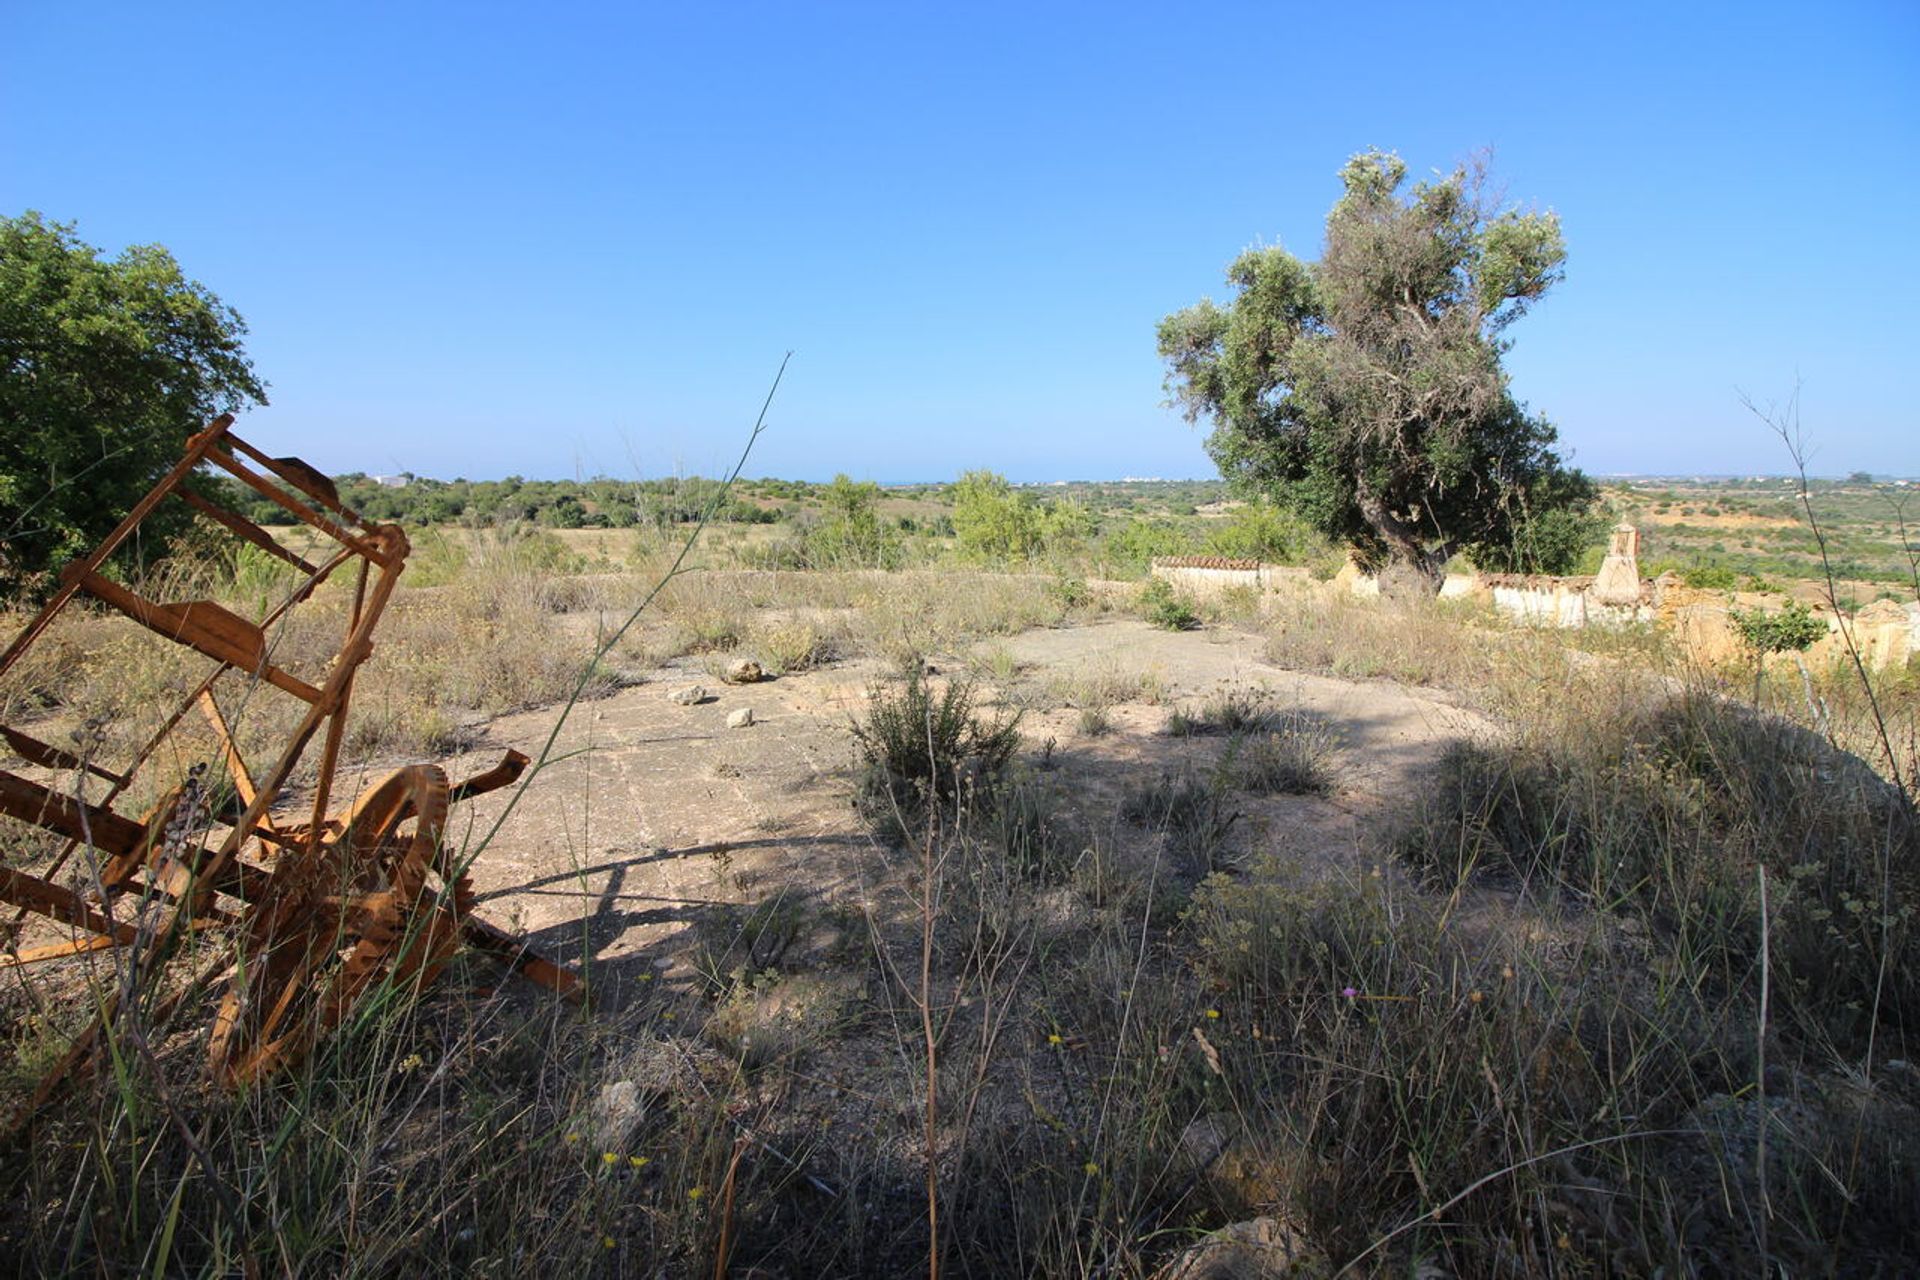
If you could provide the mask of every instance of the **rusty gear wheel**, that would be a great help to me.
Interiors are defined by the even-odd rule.
[[[385,983],[423,986],[434,978],[459,948],[457,901],[468,896],[457,884],[430,885],[442,866],[441,841],[449,804],[448,780],[437,766],[413,766],[395,771],[362,793],[346,811],[327,822],[332,835],[310,854],[289,852],[276,863],[265,892],[249,913],[242,955],[216,1019],[209,1045],[209,1066],[215,1077],[237,1085],[252,1082],[300,1060],[319,1036],[338,1026],[368,992]]]

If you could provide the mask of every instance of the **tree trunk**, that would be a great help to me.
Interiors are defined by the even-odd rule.
[[[1397,554],[1381,569],[1378,578],[1382,595],[1397,600],[1425,600],[1437,597],[1444,581],[1444,558],[1435,558],[1432,554],[1424,553],[1415,559],[1406,559]]]
[[[1378,575],[1382,593],[1393,598],[1412,599],[1437,597],[1444,581],[1444,565],[1456,548],[1450,542],[1431,546],[1363,483],[1356,486],[1356,501],[1362,516],[1389,550],[1389,562]]]

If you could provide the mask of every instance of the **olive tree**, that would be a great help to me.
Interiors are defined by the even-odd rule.
[[[1478,162],[1406,191],[1406,165],[1393,154],[1371,151],[1352,157],[1340,174],[1344,192],[1328,216],[1322,257],[1309,263],[1275,246],[1246,251],[1226,271],[1235,294],[1224,305],[1205,300],[1160,321],[1157,347],[1168,368],[1167,391],[1189,421],[1210,420],[1209,452],[1225,476],[1247,489],[1267,493],[1399,585],[1437,591],[1447,559],[1465,550],[1485,569],[1555,571],[1566,568],[1595,532],[1593,484],[1557,457],[1553,425],[1516,402],[1501,363],[1508,328],[1561,278],[1565,252],[1557,216],[1497,207]]]
[[[239,316],[202,285],[187,278],[168,250],[159,246],[133,246],[109,261],[76,237],[73,226],[47,222],[32,213],[0,220],[0,596],[42,588],[53,570],[104,536],[135,501],[177,460],[186,437],[217,414],[266,400],[240,342],[247,329]],[[166,520],[186,520],[185,507],[168,503],[147,528],[164,532]]]

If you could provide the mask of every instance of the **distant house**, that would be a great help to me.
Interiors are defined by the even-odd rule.
[[[415,478],[412,473],[404,472],[394,475],[374,475],[369,477],[373,482],[384,487],[395,488],[402,488],[408,486]]]

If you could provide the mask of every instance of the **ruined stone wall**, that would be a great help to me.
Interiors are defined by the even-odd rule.
[[[1640,579],[1637,566],[1638,536],[1631,526],[1617,526],[1600,572],[1591,578],[1536,575],[1452,575],[1442,584],[1442,598],[1480,599],[1501,615],[1527,625],[1563,627],[1654,625],[1669,633],[1692,661],[1716,664],[1740,660],[1746,657],[1732,615],[1734,610],[1776,610],[1784,602],[1775,594],[1690,589],[1671,573],[1654,582]],[[1306,569],[1245,560],[1198,556],[1155,558],[1151,574],[1193,595],[1209,595],[1237,588],[1264,593],[1317,587]],[[1920,604],[1881,600],[1861,608],[1847,620],[1864,663],[1873,671],[1902,667],[1920,657]],[[1840,621],[1830,608],[1815,604],[1812,611],[1828,626],[1828,635],[1809,650],[1807,660],[1814,665],[1847,659]],[[1379,582],[1350,562],[1326,586],[1331,591],[1373,600],[1380,596]]]
[[[1771,594],[1699,590],[1663,578],[1657,622],[1677,639],[1683,651],[1696,661],[1715,663],[1738,661],[1747,656],[1732,614],[1736,611],[1780,609],[1781,598]],[[1853,612],[1845,621],[1865,666],[1872,672],[1903,667],[1920,655],[1920,603],[1882,600],[1870,603]],[[1828,633],[1806,652],[1806,660],[1812,667],[1850,660],[1840,617],[1826,604],[1811,604],[1812,614],[1826,625]]]
[[[1479,578],[1479,589],[1486,593],[1497,612],[1528,624],[1561,627],[1577,627],[1652,622],[1655,618],[1650,589],[1638,599],[1609,604],[1596,596],[1592,578],[1502,575]]]
[[[1498,613],[1525,624],[1564,627],[1654,624],[1674,638],[1681,652],[1696,663],[1717,664],[1744,660],[1747,656],[1733,616],[1735,612],[1778,610],[1785,603],[1779,594],[1694,589],[1670,575],[1642,584],[1641,600],[1633,604],[1608,604],[1598,599],[1589,578],[1490,576],[1477,579],[1474,594],[1482,594]],[[1920,603],[1880,600],[1860,608],[1846,619],[1865,666],[1874,671],[1903,667],[1920,655]],[[1827,626],[1827,635],[1807,650],[1806,661],[1815,666],[1848,659],[1840,618],[1826,604],[1812,603],[1811,612]]]
[[[1682,652],[1694,661],[1715,664],[1739,660],[1747,656],[1733,616],[1736,611],[1773,611],[1785,604],[1778,594],[1694,589],[1669,576],[1643,585],[1641,600],[1634,604],[1607,604],[1598,599],[1588,578],[1486,577],[1478,585],[1497,612],[1525,624],[1572,627],[1637,623],[1657,625],[1676,639]],[[1882,599],[1862,607],[1846,619],[1866,666],[1875,671],[1904,666],[1920,653],[1920,603],[1900,604]],[[1840,618],[1827,605],[1812,603],[1810,609],[1829,631],[1807,651],[1807,660],[1815,666],[1847,658]]]
[[[1178,589],[1201,595],[1215,594],[1234,588],[1264,591],[1301,586],[1310,582],[1310,575],[1305,568],[1267,564],[1256,560],[1231,559],[1223,557],[1192,556],[1188,557],[1156,557],[1151,564],[1151,576],[1167,581]]]

